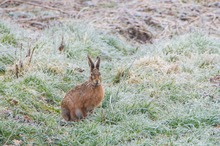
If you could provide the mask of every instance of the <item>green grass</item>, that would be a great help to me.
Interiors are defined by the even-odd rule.
[[[17,41],[14,35],[10,30],[11,29],[6,26],[8,24],[1,23],[0,21],[0,42],[4,44],[9,45],[15,46],[17,43]]]
[[[31,45],[36,48],[31,65],[26,67],[17,79],[14,73],[10,68],[14,66],[19,57],[15,55],[13,51],[2,51],[0,57],[0,72],[3,67],[4,71],[0,76],[0,145],[9,145],[13,144],[18,140],[21,145],[219,145],[220,137],[219,133],[220,117],[219,110],[220,112],[220,92],[219,87],[213,86],[209,81],[210,78],[220,73],[219,63],[220,61],[220,44],[218,40],[201,33],[192,33],[181,36],[177,36],[171,40],[164,40],[151,45],[134,46],[110,34],[105,33],[95,29],[85,24],[77,22],[70,22],[60,26],[54,26],[40,33],[37,38],[25,38],[29,33],[22,29],[15,29],[17,25],[8,25],[7,30],[4,26],[0,25],[0,31],[4,31],[7,34],[13,33],[18,44],[23,43],[22,55],[24,59],[28,48],[29,41],[33,42]],[[89,69],[86,58],[87,54],[91,55],[93,58],[97,55],[101,55],[101,70],[103,81],[105,88],[105,99],[101,108],[96,109],[94,114],[83,121],[76,123],[66,123],[61,121],[60,110],[60,103],[66,92],[89,78]],[[2,41],[0,50],[6,50],[9,46],[13,46],[19,50],[12,40],[6,43]],[[64,52],[59,52],[58,49],[61,41],[62,35],[64,36],[65,48]],[[83,72],[78,72],[75,68],[80,68],[86,70]],[[0,35],[1,41],[5,37]]]

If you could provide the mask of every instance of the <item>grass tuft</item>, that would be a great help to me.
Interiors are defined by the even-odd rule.
[[[13,34],[3,34],[5,35],[1,36],[0,43],[7,44],[9,45],[16,46],[17,42],[17,41],[14,36]]]

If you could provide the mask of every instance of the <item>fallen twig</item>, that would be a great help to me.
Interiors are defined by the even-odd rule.
[[[12,1],[10,0],[6,0],[2,2],[1,1],[0,6],[6,3]]]
[[[45,21],[53,19],[57,19],[60,17],[58,16],[47,16],[45,17],[40,17],[25,19],[20,19],[16,21],[21,22],[34,21]]]

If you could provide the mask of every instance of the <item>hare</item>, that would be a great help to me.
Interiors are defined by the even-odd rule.
[[[90,68],[90,72],[91,72],[89,80],[85,82],[80,85],[78,85],[73,89],[66,93],[65,97],[64,98],[61,103],[61,113],[63,118],[67,121],[80,121],[80,120],[85,118],[89,114],[93,113],[94,108],[98,107],[102,102],[104,98],[104,88],[102,84],[101,73],[100,75],[99,69],[100,63],[100,59],[98,56],[95,63],[94,64],[92,60],[88,55],[88,61]]]

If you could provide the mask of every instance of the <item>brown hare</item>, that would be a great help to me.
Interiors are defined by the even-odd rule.
[[[102,84],[101,75],[99,71],[100,62],[100,58],[98,56],[95,63],[94,64],[92,60],[88,55],[88,61],[90,68],[90,72],[91,72],[89,80],[80,85],[76,86],[75,88],[71,90],[67,93],[62,101],[61,106],[61,113],[63,118],[67,121],[78,121],[86,117],[88,113],[93,113],[94,108],[95,108],[100,105],[101,105],[101,103],[104,98],[104,89]]]

